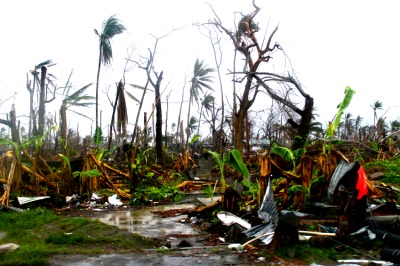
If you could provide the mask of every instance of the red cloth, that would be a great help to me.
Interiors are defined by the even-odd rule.
[[[357,191],[358,189],[358,194],[357,199],[361,199],[364,195],[367,195],[368,191],[365,179],[366,179],[366,175],[364,171],[363,166],[360,166],[359,170],[358,171],[358,177],[356,187]]]

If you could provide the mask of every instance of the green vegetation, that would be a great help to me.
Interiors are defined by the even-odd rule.
[[[171,186],[163,183],[160,187],[152,186],[142,186],[136,189],[136,191],[132,194],[132,198],[129,202],[130,205],[135,206],[143,205],[147,205],[152,202],[160,201],[165,202],[177,202],[183,199],[185,195],[181,193],[179,189],[174,186]]]
[[[135,234],[127,234],[126,231],[104,224],[100,222],[84,218],[63,218],[46,209],[35,209],[22,212],[23,213],[0,211],[0,231],[6,233],[6,237],[0,240],[0,244],[9,243],[15,243],[21,246],[19,249],[13,252],[0,254],[0,265],[49,265],[48,259],[50,255],[59,254],[99,254],[111,251],[116,252],[129,252],[133,251],[137,252],[144,248],[150,248],[156,243],[150,239],[143,238]]]
[[[364,167],[365,171],[370,172],[383,172],[384,176],[382,180],[381,181],[385,183],[392,184],[396,184],[396,185],[400,184],[400,158],[398,157],[394,157],[384,160],[378,160],[366,163]]]
[[[248,178],[250,174],[245,163],[244,163],[240,153],[238,149],[233,149],[226,153],[220,154],[219,153],[214,151],[206,150],[205,151],[212,155],[215,160],[220,172],[220,192],[222,195],[225,191],[226,185],[224,170],[225,172],[225,165],[228,165],[236,170],[245,177]]]
[[[211,200],[212,203],[213,201],[214,195],[216,191],[217,187],[218,179],[217,179],[213,187],[209,184],[207,184],[207,186],[203,189],[203,193],[207,195]]]
[[[258,181],[253,183],[251,182],[247,179],[243,179],[242,182],[242,184],[249,190],[244,190],[243,193],[245,196],[249,196],[249,194],[252,198],[252,200],[257,200],[257,195],[259,195],[260,191],[260,189]]]

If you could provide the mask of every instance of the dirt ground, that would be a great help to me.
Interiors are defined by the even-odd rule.
[[[188,223],[192,226],[196,227],[204,232],[204,237],[202,243],[205,247],[183,247],[174,249],[156,250],[146,250],[138,252],[125,254],[120,254],[116,253],[91,256],[78,254],[70,255],[61,255],[53,256],[50,261],[51,265],[145,265],[256,265],[261,265],[256,260],[254,252],[248,251],[242,252],[231,250],[225,245],[221,245],[219,238],[220,236],[217,230],[210,230],[210,228],[206,228],[200,224],[194,224]],[[92,209],[80,208],[69,208],[55,209],[54,212],[58,215],[65,217],[82,217],[94,219],[102,216],[106,213],[111,213],[120,210],[121,207],[117,208],[109,208],[101,211],[96,211]],[[161,217],[172,217],[178,214],[189,211],[185,209],[174,209],[163,212],[155,213]],[[136,209],[125,205],[124,210],[134,210]],[[184,238],[184,235],[174,235],[174,237],[179,237]]]
[[[242,251],[227,248],[228,244],[221,242],[222,226],[206,226],[201,223],[194,224],[189,222],[189,225],[195,227],[205,233],[202,239],[202,247],[196,247],[184,246],[179,248],[160,250],[162,249],[145,250],[138,252],[123,254],[114,253],[110,254],[94,255],[61,255],[53,256],[50,261],[52,265],[62,266],[63,265],[148,265],[309,265],[311,264],[295,257],[282,259],[277,255],[269,252],[268,259],[259,254],[263,250],[264,255],[266,246],[249,245]],[[111,213],[120,210],[121,206],[117,208],[111,208],[101,211],[101,212],[83,208],[67,208],[54,210],[56,214],[66,217],[75,217],[98,218],[102,216],[106,213]],[[175,209],[157,213],[156,214],[161,217],[172,217],[180,213],[188,212],[191,210],[183,209]],[[323,265],[339,265],[331,261],[321,261]],[[183,239],[191,236],[179,235],[174,235],[174,237],[180,237]],[[125,205],[125,210],[134,210],[136,209]],[[160,240],[165,241],[165,239]]]

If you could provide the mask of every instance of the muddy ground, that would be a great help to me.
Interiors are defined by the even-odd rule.
[[[149,249],[141,251],[124,254],[115,253],[99,255],[61,255],[53,256],[50,261],[52,265],[139,265],[249,265],[310,265],[310,258],[297,258],[302,254],[297,254],[291,257],[282,258],[276,253],[269,251],[267,257],[265,257],[266,245],[249,245],[242,251],[240,251],[228,248],[228,243],[221,242],[221,237],[226,230],[226,226],[220,225],[212,225],[209,223],[201,222],[193,223],[188,222],[187,225],[194,227],[202,232],[201,237],[181,234],[167,236],[177,238],[179,244],[172,248],[165,237],[159,238],[161,246],[154,249]],[[83,208],[72,208],[56,209],[55,214],[67,217],[84,217],[93,219],[97,219],[104,216],[104,214],[111,214],[117,211],[125,211],[134,210],[136,209],[128,206],[121,206],[117,208],[110,208],[99,211]],[[178,208],[155,214],[163,218],[178,216],[190,212],[190,209],[182,209]],[[333,261],[319,260],[319,265],[340,265]],[[200,243],[192,244],[195,237]],[[177,224],[182,221],[176,220]],[[290,251],[296,253],[295,249]]]
[[[201,246],[194,247],[188,240],[195,236],[178,234],[171,235],[167,236],[177,238],[178,242],[178,246],[172,248],[165,237],[162,238],[160,243],[164,243],[164,245],[154,249],[149,249],[133,253],[123,254],[116,253],[99,255],[94,256],[77,254],[71,255],[61,255],[53,256],[50,261],[51,265],[252,265],[256,264],[261,265],[256,260],[263,260],[257,257],[256,251],[249,251],[241,252],[229,249],[227,244],[221,244],[220,238],[220,231],[216,228],[204,225],[204,223],[190,223],[189,221],[188,226],[192,226],[203,232],[201,239]],[[123,207],[103,209],[99,211],[83,208],[72,208],[54,209],[55,214],[65,217],[82,217],[96,219],[102,217],[106,214],[111,214],[117,211],[124,211],[135,210],[135,208],[124,206]],[[191,211],[187,209],[178,209],[180,208],[157,213],[155,214],[161,217],[173,217]]]

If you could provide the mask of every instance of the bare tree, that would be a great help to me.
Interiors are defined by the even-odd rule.
[[[16,143],[20,143],[19,133],[17,124],[16,115],[15,105],[13,104],[10,112],[9,115],[6,120],[4,119],[0,119],[0,124],[3,124],[8,126],[11,130],[11,135],[12,141]]]
[[[262,63],[268,63],[271,57],[270,55],[272,51],[281,47],[277,44],[271,46],[272,39],[279,27],[275,28],[270,35],[267,42],[264,46],[257,41],[256,33],[260,30],[254,20],[254,19],[261,9],[253,2],[254,11],[248,15],[243,15],[235,31],[231,31],[222,25],[221,21],[215,13],[216,18],[208,23],[214,26],[229,36],[234,46],[236,51],[243,55],[245,59],[245,65],[244,70],[248,69],[250,73],[255,73]],[[240,96],[236,94],[236,90],[234,86],[233,111],[232,119],[233,127],[233,144],[242,154],[243,150],[244,125],[247,113],[247,111],[251,108],[259,91],[259,84],[254,84],[254,75],[246,75],[244,79],[245,81],[244,88]],[[236,100],[240,101],[237,104]],[[236,76],[235,70],[234,75]]]
[[[257,81],[266,91],[269,96],[274,100],[282,104],[284,108],[286,108],[289,119],[286,121],[290,124],[295,135],[292,145],[292,149],[295,150],[304,147],[306,141],[310,133],[311,127],[311,123],[313,118],[314,100],[311,96],[304,91],[300,83],[292,76],[285,76],[273,73],[263,72],[258,73],[248,73],[248,75],[254,77]],[[304,106],[301,108],[297,106],[294,100],[293,101],[289,96],[291,92],[297,97],[304,97]],[[273,90],[273,85],[278,86],[283,86],[286,92],[282,95],[279,94],[279,90]]]
[[[131,144],[135,143],[135,146],[131,154],[130,159],[131,163],[136,158],[136,154],[140,139],[135,137],[138,129],[138,122],[141,111],[146,93],[148,89],[149,84],[151,84],[155,90],[156,98],[155,103],[157,120],[160,119],[157,123],[159,128],[156,130],[156,134],[159,134],[159,136],[156,135],[156,150],[157,156],[159,163],[162,163],[162,123],[161,96],[160,89],[163,73],[158,74],[154,69],[154,60],[159,40],[166,37],[170,35],[174,30],[171,31],[171,32],[158,38],[155,37],[155,43],[152,51],[149,48],[149,58],[146,58],[145,63],[137,62],[130,60],[136,64],[141,68],[145,70],[147,76],[147,80],[145,85],[143,88],[143,93],[140,102],[139,109],[137,114],[136,121],[134,129],[132,136]],[[144,128],[147,128],[148,119],[145,123]],[[156,81],[153,80],[155,76]]]
[[[233,114],[232,118],[233,126],[233,145],[242,152],[243,148],[244,131],[246,127],[245,122],[247,113],[252,106],[259,92],[264,91],[275,101],[279,102],[284,113],[286,113],[288,123],[292,126],[292,130],[295,134],[292,146],[293,150],[304,146],[310,132],[310,127],[314,102],[313,98],[304,91],[300,83],[291,75],[286,76],[280,74],[265,72],[260,72],[260,68],[270,61],[272,52],[276,50],[282,50],[281,46],[277,43],[272,46],[272,40],[279,27],[276,27],[269,35],[266,42],[259,42],[258,35],[259,29],[258,25],[254,20],[260,10],[253,0],[254,11],[247,15],[243,15],[238,24],[235,32],[233,32],[224,27],[218,17],[207,23],[213,25],[229,36],[237,52],[243,56],[245,60],[245,64],[242,71],[239,72],[234,69],[233,73],[235,82],[239,84],[244,81],[244,88],[241,95],[237,95],[234,86]],[[298,99],[293,97],[303,97],[305,102],[302,108],[297,106],[296,101]],[[240,74],[243,77],[237,78]]]

